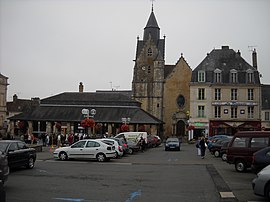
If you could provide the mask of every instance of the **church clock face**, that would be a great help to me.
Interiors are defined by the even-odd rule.
[[[177,98],[177,104],[180,108],[184,107],[185,103],[185,97],[183,95],[179,95]]]

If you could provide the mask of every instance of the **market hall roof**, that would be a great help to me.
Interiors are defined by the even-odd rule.
[[[11,120],[46,121],[78,122],[79,122],[85,117],[82,113],[82,109],[86,108],[90,110],[94,108],[96,111],[94,118],[96,122],[103,123],[121,123],[123,117],[128,117],[131,119],[130,123],[145,124],[162,124],[163,122],[140,108],[140,103],[130,98],[128,94],[112,91],[110,92],[101,92],[91,93],[79,92],[81,93],[73,92],[69,92],[63,93],[41,100],[40,106],[32,109],[31,111],[19,114],[9,118]]]

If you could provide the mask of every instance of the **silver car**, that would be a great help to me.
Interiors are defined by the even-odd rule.
[[[269,200],[268,201],[270,200],[270,165],[269,165],[263,169],[258,173],[256,178],[253,179],[252,184],[253,189],[254,193],[254,194],[265,197]]]

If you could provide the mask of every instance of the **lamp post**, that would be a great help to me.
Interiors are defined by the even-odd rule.
[[[128,124],[130,123],[131,119],[130,117],[124,117],[120,120],[122,120],[122,123],[125,124],[121,126],[121,130],[126,132],[127,131],[129,130]]]
[[[91,127],[89,128],[93,127],[94,123],[95,124],[93,117],[94,119],[95,113],[96,115],[96,111],[95,109],[91,109],[89,113],[89,109],[84,109],[86,108],[82,109],[82,114],[83,114],[85,118],[81,123],[85,123],[83,124],[86,129],[87,136],[88,134],[88,127]],[[93,119],[89,119],[90,118],[91,118]]]

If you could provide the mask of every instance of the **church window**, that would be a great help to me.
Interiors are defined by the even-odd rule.
[[[185,97],[183,95],[179,95],[177,98],[177,104],[180,108],[184,107],[185,103]]]
[[[150,47],[148,50],[148,56],[152,56],[152,49]]]
[[[151,66],[148,66],[148,73],[151,73]]]
[[[157,104],[157,108],[159,108],[159,104]]]
[[[198,71],[198,82],[205,82],[205,72],[203,71]]]

